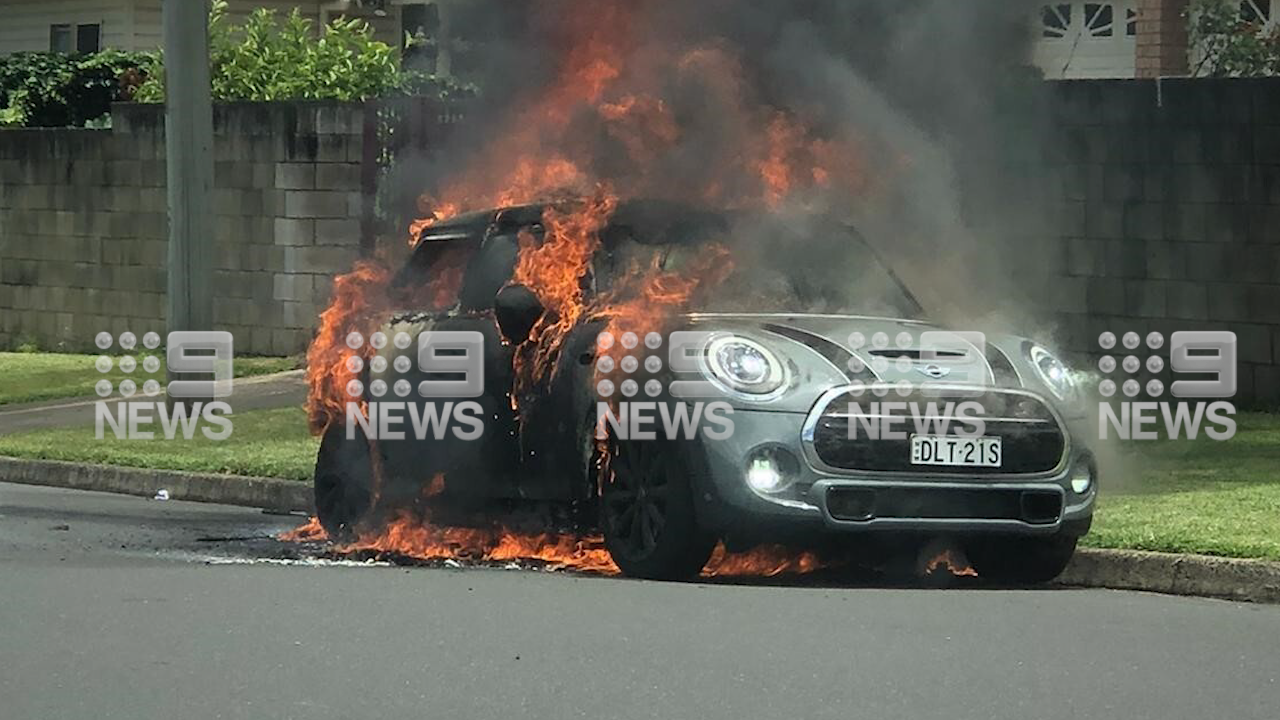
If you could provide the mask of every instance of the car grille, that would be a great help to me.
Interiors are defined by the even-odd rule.
[[[892,391],[883,398],[868,393],[836,395],[822,410],[813,428],[811,442],[816,458],[829,467],[847,470],[882,472],[926,472],[930,474],[1033,474],[1051,472],[1061,464],[1067,440],[1054,415],[1042,401],[1026,394],[998,391],[991,391],[981,395],[944,395],[915,392],[903,398]],[[1002,438],[1002,466],[998,468],[986,467],[919,466],[910,463],[910,435],[917,432],[909,410],[893,414],[904,418],[894,426],[906,436],[901,439],[868,437],[864,426],[859,426],[855,437],[851,438],[850,424],[856,421],[849,416],[850,405],[855,404],[865,413],[871,413],[871,402],[892,402],[915,403],[923,411],[930,402],[942,407],[946,402],[975,402],[984,408],[985,436]],[[946,433],[954,435],[956,430],[954,421]],[[971,431],[972,425],[960,424],[960,430]]]

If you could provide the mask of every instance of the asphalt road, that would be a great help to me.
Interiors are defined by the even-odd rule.
[[[265,538],[299,521],[240,509],[0,484],[0,718],[452,718],[842,718],[1159,718],[1280,718],[1280,607],[1110,591],[953,589],[667,584],[521,570],[328,565]]]

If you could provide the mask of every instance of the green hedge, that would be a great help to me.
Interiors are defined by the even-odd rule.
[[[210,8],[209,33],[211,88],[214,101],[253,101],[324,100],[357,101],[378,97],[409,94],[457,98],[475,95],[475,87],[402,68],[397,48],[374,39],[372,29],[363,19],[335,19],[323,27],[301,16],[297,8],[283,15],[267,8],[257,8],[240,25],[230,21],[225,0],[214,0]],[[135,97],[140,102],[162,102],[164,98],[163,53],[150,65],[148,78]]]
[[[151,54],[106,50],[98,53],[80,55],[22,52],[0,58],[0,125],[38,127],[81,127],[102,122],[103,116],[109,116],[111,102],[131,99],[134,91],[145,79],[143,68],[152,62]]]
[[[319,29],[295,10],[283,16],[266,9],[257,9],[240,26],[227,20],[225,0],[214,0],[210,17],[210,68],[214,101],[360,100],[391,95],[425,95],[460,99],[476,94],[475,86],[402,68],[396,49],[373,38],[371,29],[362,19],[336,20]],[[103,126],[114,101],[162,102],[164,98],[163,53],[108,50],[92,54],[20,53],[0,58],[0,126],[57,127]]]

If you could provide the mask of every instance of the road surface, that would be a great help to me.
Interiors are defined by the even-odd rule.
[[[0,716],[7,720],[71,718],[449,718],[684,718],[745,720],[759,718],[1126,718],[1280,718],[1280,607],[1100,590],[1009,590],[674,584],[519,570],[327,565],[267,538],[300,520],[242,509],[0,484]]]

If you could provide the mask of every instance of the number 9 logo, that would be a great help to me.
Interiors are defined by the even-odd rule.
[[[1173,397],[1194,399],[1235,397],[1237,389],[1237,338],[1235,333],[1227,331],[1184,331],[1172,333],[1170,341],[1170,369],[1175,373],[1213,374],[1214,380],[1179,380],[1172,383],[1170,390]],[[1202,351],[1195,355],[1190,354],[1192,350]]]
[[[484,337],[481,333],[472,331],[422,331],[418,337],[418,369],[428,378],[419,383],[419,395],[429,398],[474,398],[484,394]],[[441,379],[439,375],[448,375],[451,379]],[[441,354],[442,350],[454,353],[449,355]]]
[[[175,331],[168,334],[167,367],[170,374],[213,374],[214,380],[174,380],[167,385],[168,395],[175,398],[215,398],[231,396],[233,383],[233,335],[224,331]],[[212,354],[204,353],[197,355],[188,353],[195,350],[212,351]]]

